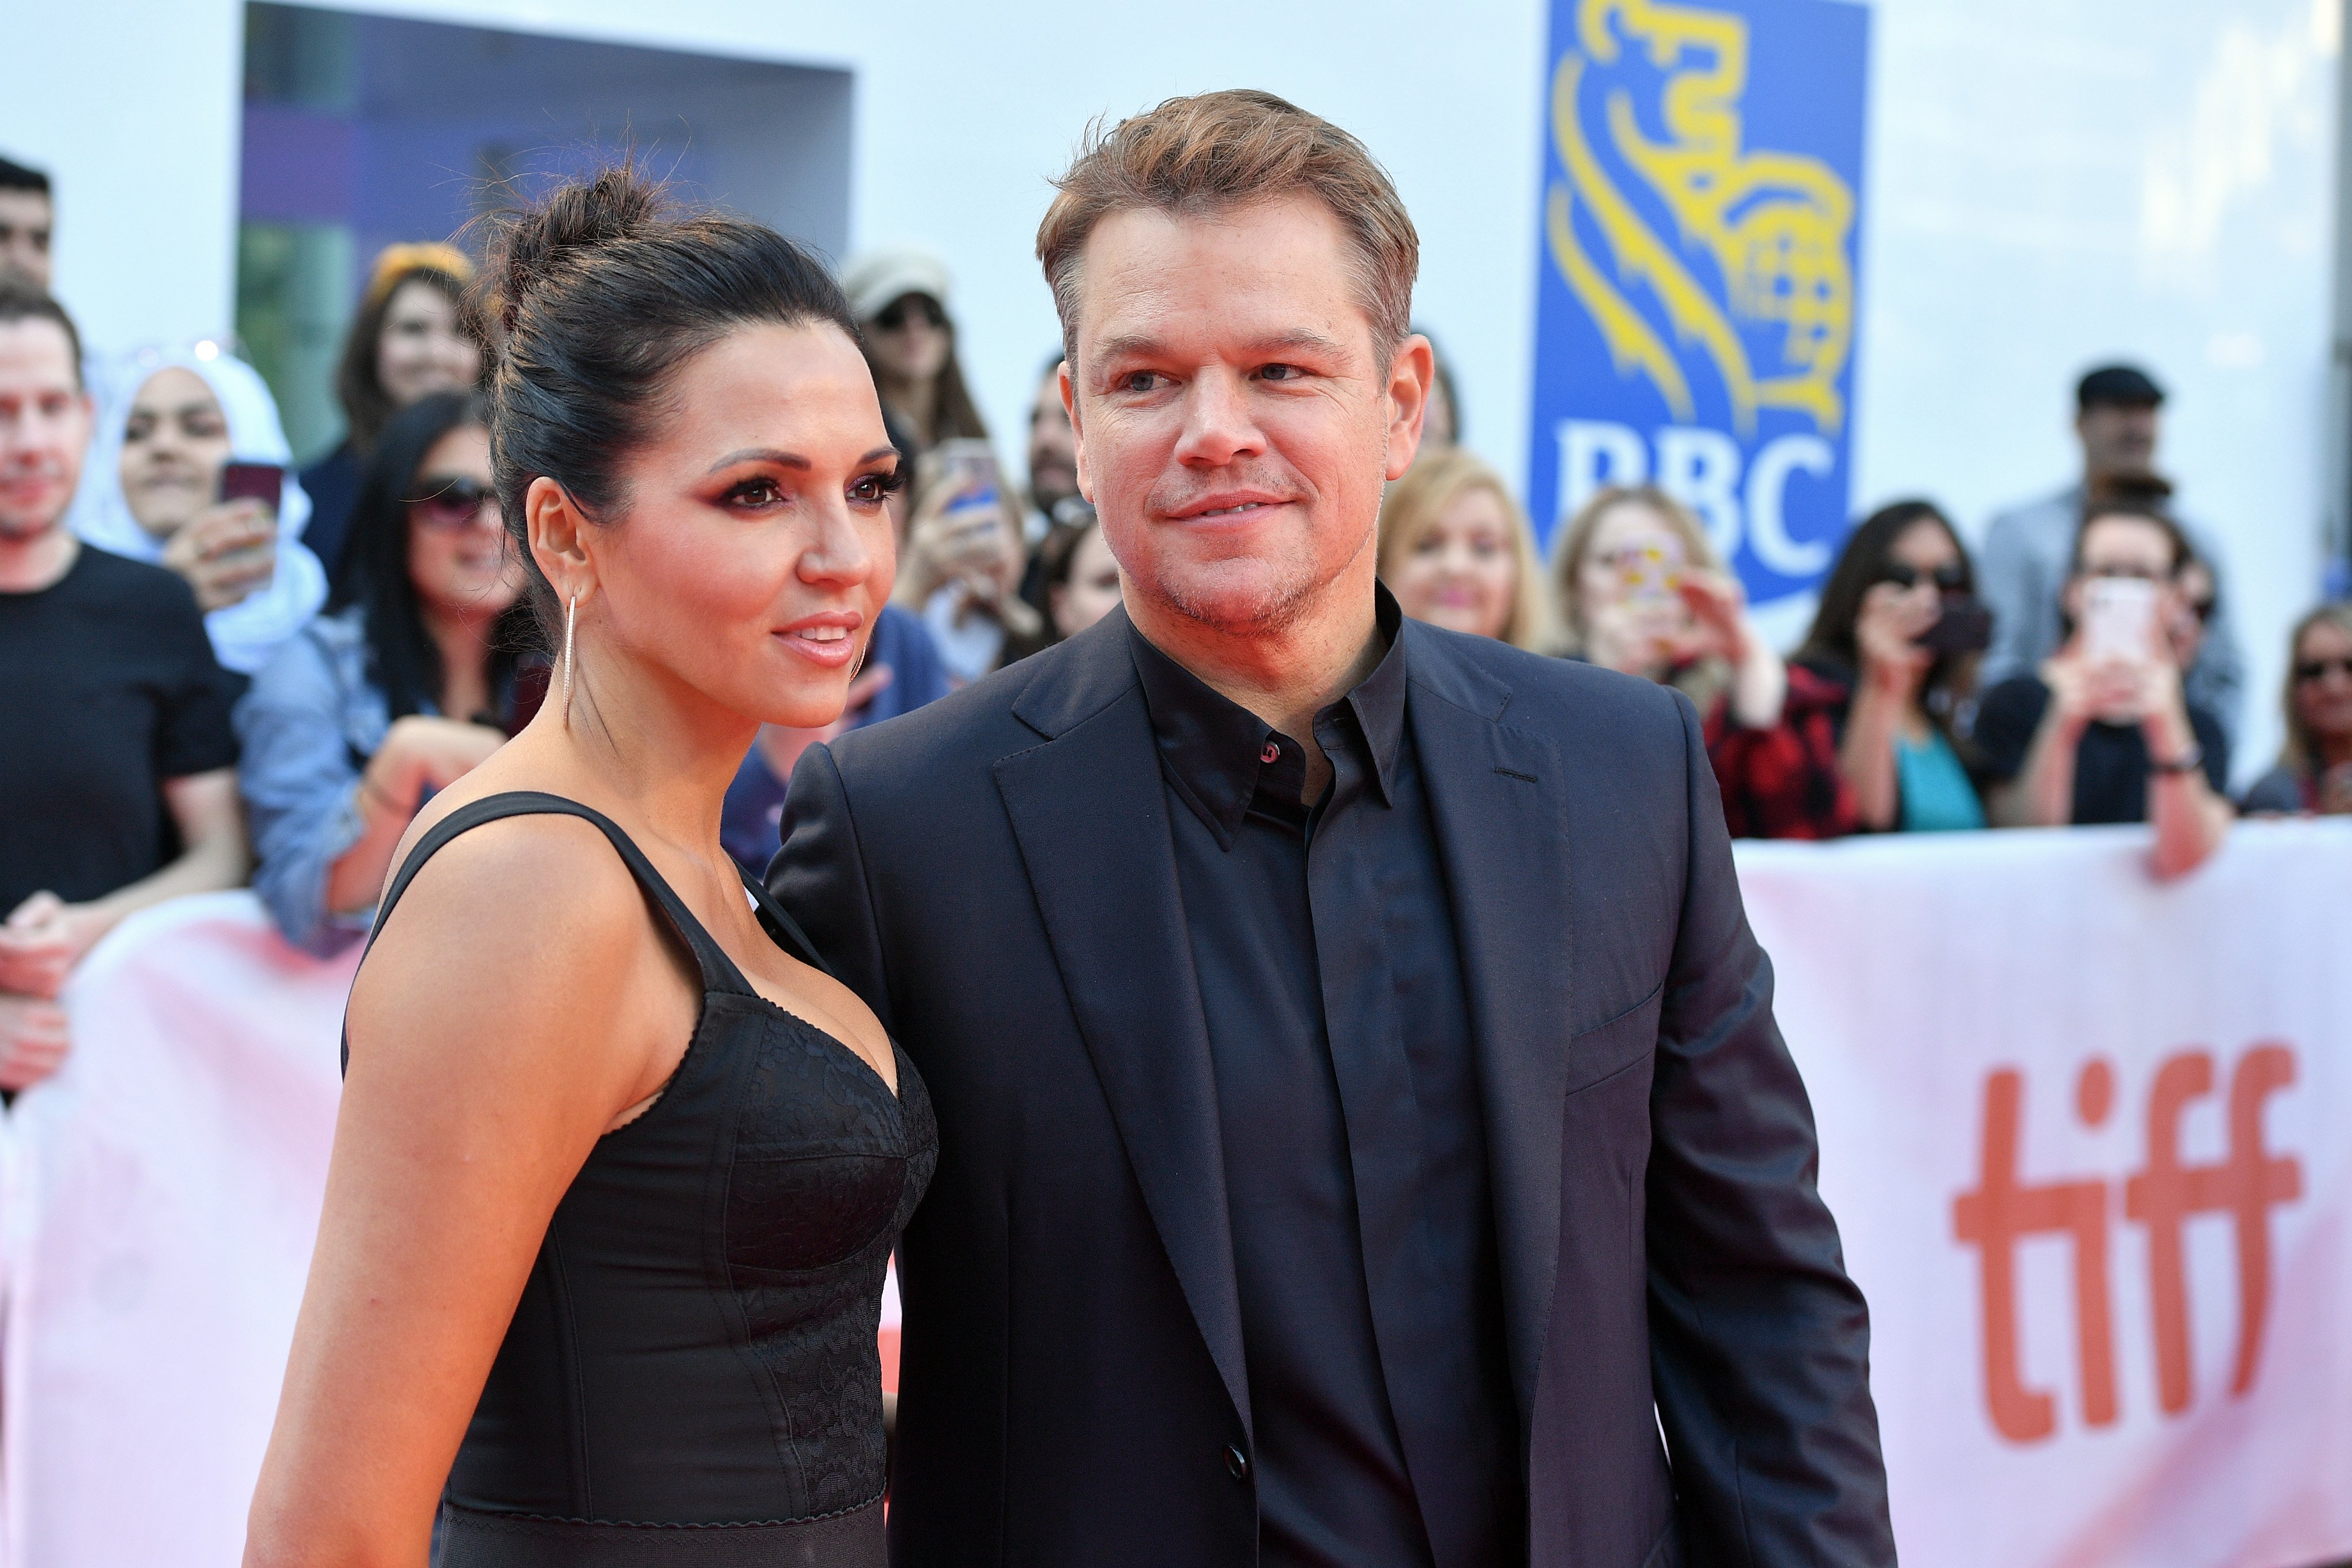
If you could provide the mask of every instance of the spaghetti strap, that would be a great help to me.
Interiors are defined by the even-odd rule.
[[[371,945],[414,878],[431,857],[454,838],[486,822],[526,815],[571,815],[589,821],[604,833],[642,889],[651,894],[677,935],[697,959],[704,990],[756,996],[760,994],[627,834],[602,813],[567,797],[541,792],[517,791],[499,794],[463,805],[428,830],[404,859],[380,906],[368,938]],[[792,932],[804,946],[807,939],[791,926]]]
[[[772,938],[804,963],[833,978],[838,979],[832,967],[793,917],[782,907],[758,879],[744,872],[743,880],[761,921]]]

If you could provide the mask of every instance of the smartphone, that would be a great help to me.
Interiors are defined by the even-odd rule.
[[[1950,594],[1943,598],[1940,616],[1916,640],[1918,647],[1939,654],[1957,655],[1985,651],[1991,644],[1992,613],[1990,607],[1970,595]]]
[[[260,501],[274,517],[280,508],[285,471],[281,466],[261,463],[233,461],[224,464],[220,476],[218,500],[224,502],[249,499]]]
[[[2142,663],[2154,657],[2154,637],[2158,599],[2156,584],[2138,578],[2094,578],[2086,584],[2084,602],[2083,632],[2084,653],[2093,663]]]
[[[934,450],[934,460],[939,464],[940,482],[945,486],[950,498],[948,510],[956,511],[996,506],[1004,488],[993,452],[986,441],[975,438],[955,438],[941,442]]]
[[[1618,563],[1621,584],[1625,598],[1635,601],[1664,601],[1675,597],[1686,563],[1678,542],[1663,539],[1628,547],[1619,552]]]

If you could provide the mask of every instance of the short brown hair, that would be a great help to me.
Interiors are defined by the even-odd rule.
[[[82,372],[82,352],[79,335],[71,317],[55,299],[37,285],[12,272],[0,272],[0,324],[25,320],[44,320],[55,323],[65,335],[77,391],[84,390]]]
[[[1058,192],[1040,226],[1036,251],[1055,300],[1067,353],[1073,360],[1080,256],[1095,225],[1110,213],[1138,207],[1186,216],[1303,193],[1316,196],[1330,210],[1352,241],[1360,305],[1371,322],[1376,350],[1386,357],[1409,332],[1412,288],[1418,270],[1418,235],[1387,174],[1356,137],[1268,92],[1230,89],[1167,100],[1104,132],[1100,120],[1090,126],[1073,163],[1055,184]]]

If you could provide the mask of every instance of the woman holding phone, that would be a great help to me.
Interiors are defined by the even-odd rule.
[[[1695,513],[1656,488],[1610,486],[1599,490],[1568,524],[1554,550],[1554,588],[1566,655],[1677,688],[1697,708],[1732,837],[1820,839],[1853,831],[1853,802],[1839,766],[1824,689],[1808,671],[1785,667],[1748,614],[1740,583],[1727,573]]]
[[[236,708],[240,779],[259,858],[254,884],[289,942],[325,958],[363,937],[400,837],[425,802],[497,751],[534,705],[546,679],[518,680],[520,656],[537,643],[520,561],[509,550],[491,469],[487,409],[477,396],[440,393],[399,411],[382,430],[362,477],[335,599],[264,668]]]
[[[2061,602],[2067,641],[2037,672],[2012,677],[1985,694],[1974,732],[1990,779],[1989,815],[1997,826],[2032,826],[2152,822],[2157,829],[2152,866],[2160,878],[2185,875],[2219,849],[2233,815],[2225,795],[2229,763],[2226,737],[2214,716],[2187,700],[2168,630],[2179,612],[2177,579],[2191,551],[2179,527],[2159,510],[2132,503],[2094,503],[2085,512]]]
[[[514,741],[434,796],[403,840],[346,1015],[347,1072],[318,1245],[247,1542],[248,1568],[422,1564],[434,1547],[441,1568],[740,1563],[882,1568],[886,1433],[877,1333],[887,1262],[938,1158],[929,1100],[906,1056],[721,846],[721,798],[761,723],[815,729],[837,719],[890,584],[898,465],[845,299],[818,260],[749,220],[670,212],[656,189],[625,167],[562,186],[506,223],[490,268],[503,317],[489,437],[501,514],[559,658],[547,700]]]
[[[301,541],[311,504],[290,468],[292,457],[273,397],[257,372],[210,341],[175,351],[146,350],[125,362],[92,452],[93,487],[77,502],[72,526],[83,540],[114,553],[163,565],[189,582],[220,664],[237,674],[251,676],[321,608],[327,595],[326,574]]]
[[[985,440],[956,438],[929,448],[916,465],[913,503],[907,538],[907,563],[895,587],[895,600],[922,618],[954,684],[961,686],[1040,649],[1050,641],[1041,616],[1018,593],[1026,565],[1026,546],[1016,503]]]
[[[1916,500],[1892,503],[1873,514],[1852,531],[1824,586],[1811,630],[1792,661],[1842,694],[1832,713],[1839,732],[1839,765],[1854,795],[1859,825],[1867,831],[1968,830],[1985,827],[1972,745],[1955,726],[1973,694],[1978,657],[1990,642],[1990,618],[1976,598],[1972,563],[1950,522],[1932,502]]]

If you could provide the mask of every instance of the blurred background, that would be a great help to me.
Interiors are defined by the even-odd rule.
[[[193,0],[150,5],[87,0],[30,21],[45,68],[0,94],[0,147],[52,173],[58,192],[57,289],[101,351],[235,327],[278,395],[299,457],[327,451],[340,434],[331,369],[367,265],[386,240],[444,237],[473,216],[481,178],[562,166],[590,147],[633,146],[698,194],[770,220],[835,256],[903,241],[937,252],[954,275],[960,360],[992,430],[1020,430],[1055,322],[1031,251],[1048,183],[1088,120],[1215,85],[1263,85],[1357,132],[1393,173],[1424,239],[1417,310],[1454,367],[1467,445],[1527,486],[1538,535],[1557,523],[1558,408],[1538,409],[1538,322],[1554,68],[1559,48],[1544,0],[1261,5],[1202,0],[1174,24],[1160,7],[930,4],[853,7],[782,0],[397,0],[359,8]],[[1973,535],[1994,511],[2074,476],[2073,381],[2088,365],[2120,358],[2146,366],[2168,391],[2163,462],[2182,506],[2222,541],[2252,693],[2277,688],[2291,616],[2340,582],[2347,530],[2343,325],[2352,275],[2339,233],[2342,0],[1784,0],[1788,27],[1759,27],[1750,138],[1764,142],[1768,110],[1853,121],[1850,404],[1827,517],[1850,520],[1895,494],[1932,495]],[[2242,774],[2275,752],[2277,718],[2255,700],[2235,752]],[[1750,574],[1760,608],[1787,593],[1774,627],[1801,629],[1804,582]]]

